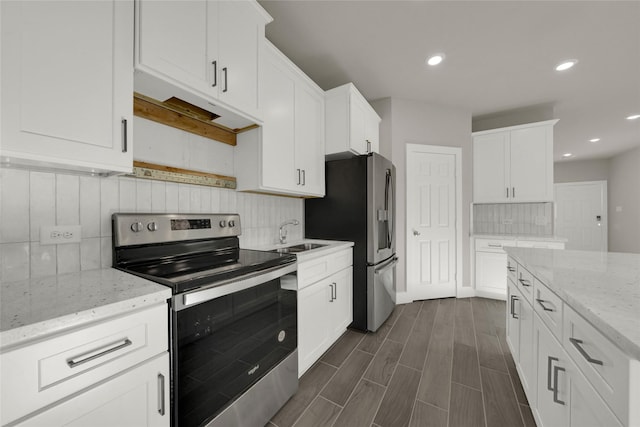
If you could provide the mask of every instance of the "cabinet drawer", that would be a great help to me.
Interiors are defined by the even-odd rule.
[[[529,301],[529,304],[533,304],[533,290],[534,278],[532,274],[518,263],[516,270],[517,270],[517,277],[515,281],[517,286],[525,300]]]
[[[553,334],[558,341],[562,342],[562,331],[563,325],[562,321],[563,317],[563,305],[562,300],[538,280],[534,278],[534,285],[533,289],[534,295],[534,300],[533,305],[535,311]]]
[[[168,313],[166,303],[101,322],[9,351],[0,355],[0,372],[2,384],[12,384],[11,393],[2,393],[1,398],[1,414],[0,424],[5,424],[68,396],[135,365],[168,349]]]
[[[509,246],[514,246],[516,245],[515,241],[511,240],[484,239],[476,239],[475,244],[475,249],[487,252],[504,252],[502,247]]]
[[[519,240],[517,243],[517,247],[530,248],[554,249],[564,249],[565,244],[563,242],[549,241],[525,241]]]
[[[298,289],[303,288],[334,273],[339,271],[352,265],[352,249],[348,248],[328,255],[307,261],[298,264]]]
[[[565,305],[564,315],[563,346],[567,352],[590,383],[598,392],[604,400],[625,425],[629,425],[629,412],[630,392],[630,369],[632,361],[619,349],[589,323],[568,306]]]

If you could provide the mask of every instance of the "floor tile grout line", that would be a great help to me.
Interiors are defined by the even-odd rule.
[[[453,324],[451,328],[451,335],[450,339],[451,351],[451,356],[449,378],[449,395],[448,399],[447,422],[448,427],[450,423],[451,405],[452,388],[453,380],[453,357],[455,342],[455,302],[457,299],[457,297],[454,301],[454,307],[452,320]],[[438,306],[440,308],[440,302]]]
[[[487,416],[487,407],[484,390],[483,389],[483,385],[481,368],[479,354],[478,338],[477,335],[476,321],[473,308],[473,302],[471,298],[469,303],[473,328],[475,342],[476,348],[476,352],[478,367],[478,371],[480,379],[480,389],[483,405],[483,411],[484,415],[485,427],[489,426],[488,425]]]
[[[418,398],[415,398],[416,401],[421,403],[446,412],[448,412],[448,410],[440,407],[431,403],[430,403]]]

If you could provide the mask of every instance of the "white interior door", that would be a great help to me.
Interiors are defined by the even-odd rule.
[[[594,181],[592,182],[582,182],[555,184],[555,203],[556,209],[555,234],[568,239],[565,248],[574,250],[607,251],[607,181]]]
[[[407,274],[407,289],[411,299],[416,300],[456,296],[457,247],[456,232],[456,196],[457,162],[455,149],[440,147],[434,147],[409,144],[407,148]]]

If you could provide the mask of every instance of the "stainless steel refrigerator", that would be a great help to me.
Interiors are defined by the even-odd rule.
[[[346,240],[355,242],[353,254],[353,322],[350,327],[361,330],[376,331],[391,313],[395,304],[395,284],[397,260],[395,246],[395,167],[389,160],[378,154],[374,153],[345,159],[328,161],[325,165],[326,195],[323,199],[306,199],[305,204],[305,237],[310,238]]]

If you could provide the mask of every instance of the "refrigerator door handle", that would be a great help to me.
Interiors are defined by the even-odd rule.
[[[374,270],[374,274],[380,274],[392,267],[394,267],[399,261],[397,257],[393,257],[390,261],[383,265],[375,269]]]
[[[393,213],[395,201],[394,202],[393,182],[393,178],[392,174],[391,169],[387,169],[386,174],[385,202],[385,209],[387,212],[386,228],[387,234],[387,247],[392,249],[394,236],[393,233],[393,222],[394,220]]]

